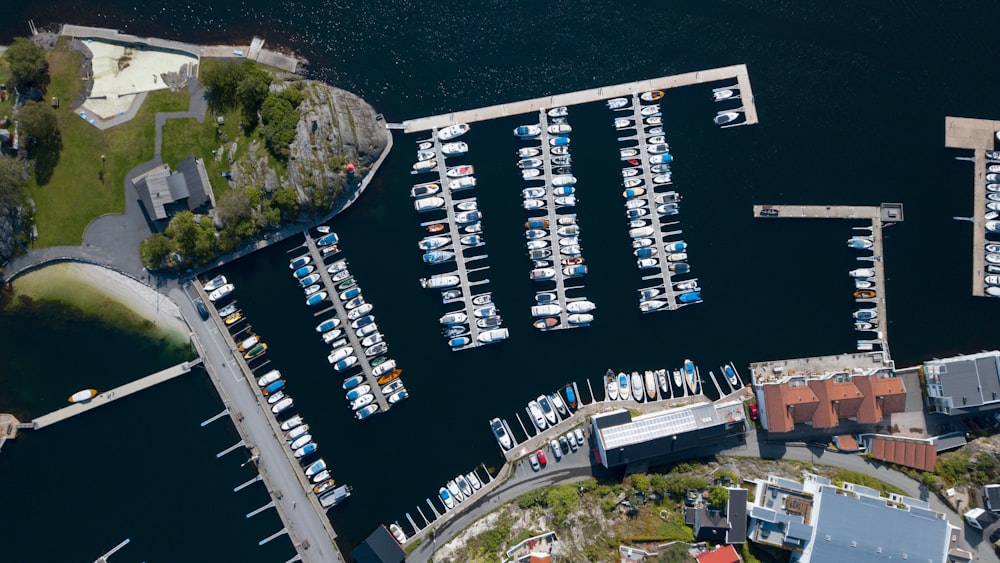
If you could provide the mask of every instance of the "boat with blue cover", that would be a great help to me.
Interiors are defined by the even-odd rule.
[[[339,236],[335,233],[330,233],[325,235],[316,241],[317,246],[321,247],[330,245],[335,244],[339,241]]]
[[[699,372],[697,366],[696,367],[690,359],[684,359],[684,378],[692,394],[697,394],[698,390]]]

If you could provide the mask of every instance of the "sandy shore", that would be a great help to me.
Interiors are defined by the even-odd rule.
[[[151,323],[161,330],[186,336],[190,331],[176,304],[153,289],[131,278],[102,267],[78,263],[59,263],[39,269],[17,279],[13,284],[16,295],[26,295],[36,299],[54,299],[100,314],[107,313],[106,302],[115,303],[127,309],[140,318]]]

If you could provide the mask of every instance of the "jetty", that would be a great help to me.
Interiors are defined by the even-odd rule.
[[[36,430],[43,428],[107,404],[113,401],[143,390],[190,372],[192,367],[201,363],[201,358],[192,361],[179,364],[99,394],[86,402],[74,403],[48,414],[35,418],[31,423],[31,427]]]
[[[556,330],[589,326],[590,323],[568,323],[570,313],[567,309],[568,302],[584,300],[584,297],[568,298],[567,291],[574,289],[583,289],[582,277],[570,278],[565,275],[561,262],[562,257],[558,231],[561,225],[557,221],[562,217],[571,217],[575,219],[575,214],[558,214],[563,208],[576,206],[560,206],[556,204],[556,196],[552,181],[554,174],[549,141],[553,136],[548,133],[549,120],[546,111],[539,109],[539,124],[541,128],[540,143],[541,153],[539,157],[543,162],[542,175],[528,180],[540,180],[544,182],[541,186],[545,191],[545,215],[537,217],[529,217],[529,220],[539,220],[544,218],[548,221],[547,236],[552,254],[550,258],[554,272],[554,276],[551,281],[555,285],[551,290],[556,296],[555,304],[560,305],[561,311],[557,317],[559,321],[558,325],[541,330]],[[571,278],[577,283],[570,283]]]
[[[377,382],[378,377],[374,375],[370,360],[364,353],[365,348],[361,342],[362,338],[358,336],[355,330],[351,328],[347,310],[344,303],[340,300],[337,288],[338,282],[333,282],[323,258],[315,242],[310,235],[308,231],[304,231],[305,245],[316,267],[315,273],[320,275],[324,288],[328,295],[328,299],[341,322],[340,326],[351,347],[357,360],[356,366],[360,367],[367,384],[371,386],[372,392],[375,402],[379,407],[379,412],[386,412],[390,407],[384,395],[378,391],[382,386]],[[328,308],[315,314],[318,319],[332,308]],[[339,254],[335,254],[332,263],[344,258]]]
[[[480,286],[484,286],[491,281],[487,278],[474,281],[470,279],[470,274],[488,271],[489,265],[473,267],[475,262],[487,259],[488,254],[478,254],[470,257],[466,253],[485,245],[481,241],[478,245],[466,247],[459,240],[464,235],[457,219],[458,212],[456,205],[463,201],[475,201],[475,197],[456,200],[455,194],[449,185],[452,180],[459,180],[447,176],[448,166],[442,150],[442,143],[434,129],[428,141],[432,142],[437,164],[435,170],[439,176],[437,182],[440,186],[439,196],[444,200],[445,219],[420,223],[424,227],[434,224],[447,224],[447,231],[439,234],[451,238],[450,249],[455,254],[454,263],[456,269],[446,274],[457,276],[460,280],[457,289],[462,293],[458,299],[444,300],[445,304],[459,302],[463,305],[460,310],[448,312],[463,312],[467,317],[469,331],[466,335],[471,340],[466,346],[452,347],[453,351],[469,349],[488,344],[480,341],[479,334],[489,329],[479,327],[476,322],[475,309],[479,307],[472,302]],[[447,245],[436,250],[450,250]],[[502,323],[491,328],[503,328]],[[475,223],[482,223],[481,219]],[[483,236],[481,230],[478,235]]]
[[[972,296],[985,296],[985,278],[987,274],[985,266],[986,226],[986,206],[989,202],[986,197],[986,172],[987,162],[986,151],[994,150],[995,135],[1000,129],[1000,121],[955,117],[945,117],[945,146],[949,148],[968,149],[973,150],[974,175],[973,180],[974,195],[973,200],[973,235]],[[995,161],[990,164],[1000,163]]]
[[[753,216],[762,219],[807,218],[865,220],[871,223],[872,257],[861,257],[857,259],[870,262],[870,266],[874,271],[876,297],[872,299],[855,299],[860,303],[873,303],[877,311],[877,329],[873,330],[877,338],[870,340],[858,340],[858,347],[860,351],[871,350],[871,345],[878,344],[885,355],[889,356],[888,339],[888,324],[882,229],[884,225],[903,221],[902,203],[885,203],[879,206],[819,205],[753,205]]]
[[[745,125],[759,123],[746,64],[740,64],[637,81],[541,97],[514,102],[408,120],[398,124],[386,124],[390,129],[400,129],[407,134],[440,128],[459,123],[472,123],[510,116],[533,113],[552,107],[579,105],[616,97],[628,97],[645,91],[662,90],[733,79],[737,81],[744,107]]]

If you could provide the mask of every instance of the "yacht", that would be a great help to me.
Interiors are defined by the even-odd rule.
[[[568,315],[567,320],[569,324],[574,325],[589,325],[594,319],[594,315],[587,313],[576,313]]]
[[[550,317],[559,315],[562,311],[562,307],[557,304],[544,304],[540,305],[531,306],[531,313],[533,317]]]
[[[437,160],[419,160],[412,165],[413,173],[429,172],[437,168]]]
[[[630,104],[630,100],[628,98],[620,97],[618,98],[609,99],[606,103],[608,108],[614,110],[624,108]]]
[[[629,377],[623,372],[619,372],[617,376],[618,384],[618,395],[620,400],[630,400],[631,398],[629,388]]]
[[[639,308],[642,313],[647,313],[656,311],[665,306],[668,303],[665,301],[653,299],[648,299],[640,302]]]
[[[454,480],[456,484],[462,493],[466,498],[470,498],[473,494],[473,490],[471,486],[467,480],[465,476],[460,474]]]
[[[650,164],[662,164],[672,162],[673,158],[670,153],[664,153],[660,154],[655,154],[649,157]]]
[[[663,143],[659,144],[652,144],[647,147],[647,152],[654,155],[668,153],[669,151],[669,145]]]
[[[293,453],[294,457],[301,459],[314,453],[318,450],[318,444],[314,442],[309,442],[309,443],[297,449],[295,449]]]
[[[470,127],[468,124],[462,123],[458,123],[447,127],[438,131],[437,136],[440,141],[449,141],[462,135],[469,131]]]
[[[496,328],[480,332],[478,336],[478,342],[485,344],[497,342],[508,338],[509,333],[507,328]]]
[[[371,393],[371,386],[367,384],[363,384],[351,390],[346,394],[346,398],[349,402],[359,398],[364,395]]]
[[[432,197],[434,196],[414,200],[414,209],[419,212],[424,212],[443,208],[445,204],[445,200],[440,197]]]
[[[306,477],[311,478],[316,475],[327,469],[327,465],[323,459],[319,459],[308,467],[305,472]]]
[[[517,156],[522,159],[527,158],[533,157],[537,156],[541,154],[541,149],[537,147],[523,147],[517,150]]]
[[[257,380],[259,387],[265,387],[275,382],[280,380],[281,374],[279,370],[271,370]]]
[[[352,355],[354,351],[353,347],[347,346],[336,350],[328,355],[328,362],[331,364],[335,364],[340,361]]]
[[[477,185],[477,181],[475,177],[471,176],[466,176],[449,182],[449,188],[452,192],[470,189]]]
[[[235,288],[235,284],[228,283],[219,287],[211,292],[208,297],[211,302],[215,302],[226,297],[231,294]]]
[[[425,278],[421,278],[420,283],[423,288],[440,289],[444,289],[457,286],[460,282],[460,278],[455,275],[445,274],[441,274]]]
[[[596,304],[588,300],[581,300],[568,303],[565,309],[571,313],[588,313],[596,309]]]
[[[446,485],[448,490],[453,498],[460,503],[464,501],[465,497],[454,480],[450,480]]]
[[[730,384],[732,389],[736,390],[739,386],[739,377],[734,364],[731,362],[723,366],[723,372]]]
[[[352,410],[358,410],[363,407],[366,406],[374,401],[374,396],[371,393],[362,395],[355,399],[351,401],[351,405]]]
[[[473,489],[477,491],[481,489],[482,484],[475,471],[474,471],[466,475],[466,477]]]
[[[536,399],[528,403],[529,412],[535,425],[540,431],[544,431],[547,427],[546,418],[540,405]]]
[[[319,497],[319,502],[323,508],[330,508],[339,504],[351,496],[352,489],[347,485],[342,485],[331,491]]]
[[[210,280],[209,282],[205,283],[203,287],[204,291],[211,293],[212,292],[228,283],[228,281],[226,277],[222,275],[219,275]]]

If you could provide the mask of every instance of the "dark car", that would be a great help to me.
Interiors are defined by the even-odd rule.
[[[194,299],[194,303],[199,313],[203,320],[207,320],[209,316],[209,313],[205,304],[201,298]]]

